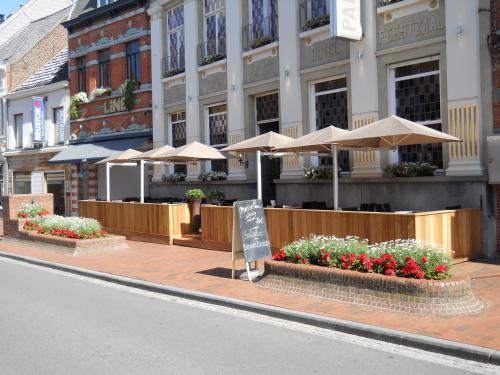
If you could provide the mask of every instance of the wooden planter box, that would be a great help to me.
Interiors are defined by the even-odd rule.
[[[266,260],[264,276],[256,285],[281,291],[296,293],[338,301],[358,304],[388,310],[427,316],[450,316],[480,313],[485,305],[472,294],[471,281],[468,276],[454,277],[447,280],[419,280],[362,272],[310,265],[303,265],[271,260]]]

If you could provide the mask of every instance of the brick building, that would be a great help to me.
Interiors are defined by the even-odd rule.
[[[496,229],[497,251],[500,254],[500,0],[491,0],[491,31],[488,38],[488,42],[492,63],[492,96],[493,118],[493,132],[488,136],[489,170],[489,182],[494,185],[495,190],[496,208]]]
[[[73,202],[72,213],[76,213],[78,208],[77,199],[103,198],[105,194],[105,166],[96,167],[95,162],[129,148],[146,149],[152,133],[151,106],[150,41],[150,20],[145,8],[146,0],[77,0],[69,20],[63,24],[68,32],[69,56],[70,92],[74,104],[71,111],[70,134],[70,146],[50,161],[54,163],[72,163],[71,193]],[[139,173],[138,168],[117,167],[112,169],[112,198],[117,199],[137,195],[139,190]],[[81,98],[77,104],[74,98]],[[130,183],[134,179],[137,183]]]

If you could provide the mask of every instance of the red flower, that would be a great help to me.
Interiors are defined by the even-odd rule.
[[[395,274],[394,270],[392,269],[386,269],[384,272],[385,275],[390,276],[394,276]]]
[[[339,256],[341,257],[339,258],[341,262],[346,262],[347,261],[347,257],[345,255],[341,255],[343,256]]]
[[[308,258],[303,258],[301,261],[302,264],[309,264],[310,263]]]
[[[349,266],[349,264],[347,263],[342,263],[341,267],[344,269],[347,269]]]
[[[424,273],[421,271],[417,271],[415,275],[417,279],[422,279],[424,277]]]
[[[445,264],[439,264],[439,265],[435,267],[435,272],[440,273],[445,272],[449,269],[448,268]]]
[[[421,262],[426,263],[428,262],[428,258],[425,256],[424,255],[421,259]]]
[[[300,260],[302,258],[300,254],[299,253],[295,253],[295,258],[296,260]]]
[[[273,255],[272,259],[274,260],[281,261],[285,259],[286,258],[286,254],[284,250],[283,249],[279,249],[281,250],[277,253]]]

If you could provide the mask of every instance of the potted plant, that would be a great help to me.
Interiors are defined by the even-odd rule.
[[[211,203],[215,205],[220,205],[224,200],[226,196],[224,192],[217,190],[211,190],[207,195],[207,200]]]
[[[200,215],[201,201],[205,198],[205,194],[201,189],[197,188],[193,188],[186,192],[186,197],[189,199],[191,216],[193,225],[193,229],[195,233],[198,233],[201,225],[201,219]]]

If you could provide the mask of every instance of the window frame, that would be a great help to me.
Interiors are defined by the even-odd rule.
[[[181,111],[176,111],[168,113],[167,116],[167,124],[168,144],[173,147],[174,147],[174,131],[173,133],[174,126],[172,125],[183,122],[186,127],[186,140],[185,144],[187,144],[187,126],[186,111],[184,110],[179,110]],[[172,120],[172,116],[175,115],[182,114],[180,113],[184,113],[184,120],[180,120],[174,121]],[[171,174],[176,173],[175,168],[176,164],[169,166],[169,173]],[[187,164],[182,163],[184,164],[178,164],[181,165],[186,166],[186,176],[187,174]]]
[[[218,115],[225,113],[227,122],[228,118],[227,119],[228,112],[227,101],[218,102],[209,104],[204,106],[204,115],[205,135],[205,144],[215,148],[220,149],[228,146],[228,142],[224,144],[210,144],[210,117]],[[220,106],[225,104],[226,108],[225,112],[218,112],[210,114],[210,108]],[[205,163],[207,171],[212,171],[212,162],[209,160]],[[229,129],[227,129],[227,135],[229,135]]]
[[[14,127],[13,130],[14,140],[14,144],[13,142],[14,149],[22,149],[24,145],[24,113],[18,113],[13,115],[13,119],[14,119],[13,123]],[[21,118],[21,123],[19,127],[17,121],[17,118]]]
[[[309,132],[313,132],[317,130],[316,123],[316,97],[324,95],[332,94],[342,92],[347,92],[347,96],[349,101],[348,93],[348,83],[346,74],[340,74],[325,78],[309,81]],[[316,92],[315,85],[319,83],[338,80],[340,79],[346,79],[346,87],[344,88],[322,91],[318,93]],[[319,166],[319,158],[322,156],[311,156],[311,166]],[[349,163],[350,164],[349,173],[351,170],[351,157]],[[349,127],[349,119],[350,117],[348,112],[348,129]],[[347,104],[347,110],[349,110],[349,102]]]
[[[216,53],[219,53],[220,45],[220,38],[218,25],[219,23],[219,17],[222,13],[225,19],[224,24],[224,43],[226,43],[227,28],[226,7],[226,0],[223,0],[224,4],[221,7],[206,13],[205,0],[203,0],[202,4],[203,8],[203,36],[205,52],[205,55],[208,56],[208,39],[207,30],[208,32],[207,23],[207,19],[215,15],[216,19],[215,38],[215,47]],[[228,53],[224,47],[225,53]]]
[[[126,53],[125,55],[126,59],[127,71],[127,79],[140,83],[141,81],[141,59],[140,55],[141,53],[140,49],[141,45],[139,40],[135,40],[127,43],[126,46]],[[137,45],[137,52],[131,52],[130,50],[132,45]],[[135,67],[135,76],[133,76],[133,64]]]
[[[83,56],[77,58],[77,92],[86,92],[87,88],[86,76],[87,70],[86,62],[86,58],[87,57]],[[80,62],[84,62],[81,65]]]
[[[98,70],[99,76],[98,87],[102,87],[103,88],[107,87],[111,87],[111,76],[110,72],[111,62],[111,50],[112,49],[109,48],[98,51]],[[105,53],[105,52],[109,52],[109,56],[110,57],[105,60],[101,60],[101,55]],[[104,73],[103,68],[104,66],[106,69],[106,82],[103,82],[103,78]]]
[[[442,97],[442,85],[441,68],[442,66],[440,56],[437,55],[433,56],[406,61],[388,65],[387,79],[388,85],[388,115],[396,115],[396,82],[411,79],[438,74],[439,88],[439,99],[441,104],[443,104]],[[395,75],[397,68],[429,62],[438,60],[440,66],[437,70],[396,78]],[[426,125],[441,124],[441,131],[443,131],[443,127],[444,125],[443,120],[442,105],[440,107],[440,118],[441,119],[417,122],[422,125]],[[399,163],[400,160],[399,155],[399,147],[398,150],[389,150],[389,163],[392,164]],[[444,146],[442,150],[443,156],[443,169],[438,169],[438,171],[444,170]]]
[[[184,9],[184,5],[183,3],[168,9],[165,13],[166,17],[167,43],[167,68],[170,70],[184,67],[185,63],[185,56],[181,56],[185,54],[184,37],[185,18]],[[176,27],[172,29],[169,29],[169,23],[168,21],[169,13],[174,11],[175,9],[181,7],[182,7],[183,20],[182,25]],[[172,66],[171,63],[170,35],[176,34],[177,44],[178,47],[176,52],[177,54],[177,66]],[[183,62],[181,65],[181,61]]]
[[[278,105],[280,104],[279,101],[279,91],[277,90],[273,90],[268,92],[262,93],[255,95],[253,102],[254,102],[254,118],[256,130],[256,134],[261,135],[260,129],[259,125],[268,123],[277,122],[279,123],[281,128],[280,117],[280,113],[278,109],[278,117],[273,119],[263,120],[258,120],[257,99],[257,98],[272,95],[278,95]]]
[[[65,141],[65,115],[64,109],[63,105],[58,107],[54,107],[52,110],[53,119],[54,133],[53,144],[56,145],[63,145]],[[57,114],[59,110],[62,116],[62,123],[59,124]],[[62,131],[62,140],[60,139],[61,133],[61,129]],[[62,129],[59,127],[62,126]]]

